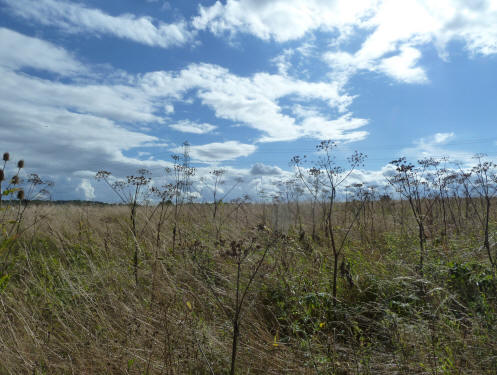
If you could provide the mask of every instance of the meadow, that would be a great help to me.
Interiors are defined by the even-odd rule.
[[[175,183],[151,191],[145,174],[114,183],[106,172],[98,175],[124,196],[123,205],[60,205],[29,202],[19,188],[4,185],[5,197],[1,207],[0,268],[0,374],[455,374],[497,374],[497,287],[494,239],[497,215],[492,165],[481,160],[470,173],[455,176],[435,163],[414,165],[399,159],[390,181],[397,191],[388,195],[378,188],[354,185],[345,199],[325,184],[343,181],[330,179],[323,163],[321,169],[299,169],[300,160],[295,159],[296,179],[272,200],[252,201],[240,198],[227,203],[218,197],[206,204],[180,198],[183,190]],[[177,182],[194,175],[179,162]],[[139,192],[158,196],[155,201],[143,201]],[[345,175],[343,170],[330,170],[332,178]],[[484,174],[493,178],[477,180]]]

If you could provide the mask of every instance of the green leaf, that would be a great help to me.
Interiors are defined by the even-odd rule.
[[[0,292],[4,290],[7,286],[10,277],[7,273],[0,278]]]
[[[3,191],[2,195],[6,196],[14,193],[20,190],[20,188],[10,188],[12,189],[7,189]]]
[[[18,236],[16,235],[13,236],[7,239],[0,243],[0,250],[3,250],[7,248],[16,240]]]
[[[134,359],[129,359],[127,362],[128,367],[128,371],[130,370],[134,363]]]

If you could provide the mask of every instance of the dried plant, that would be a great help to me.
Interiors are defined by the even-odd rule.
[[[396,173],[391,178],[387,178],[388,182],[404,197],[408,200],[410,208],[418,226],[419,250],[419,257],[418,270],[422,275],[423,271],[424,261],[426,254],[426,221],[432,210],[434,202],[434,193],[429,183],[431,176],[430,168],[438,166],[438,162],[431,158],[418,161],[418,166],[407,162],[405,157],[390,162],[396,167]]]
[[[323,141],[315,148],[320,155],[310,173],[311,179],[310,184],[302,172],[302,164],[305,159],[298,156],[293,157],[292,164],[297,168],[298,176],[304,184],[311,196],[316,197],[317,186],[320,186],[320,190],[326,198],[323,208],[325,215],[325,232],[329,240],[329,245],[332,251],[333,257],[333,274],[332,291],[334,300],[336,302],[338,269],[339,260],[351,229],[357,219],[362,206],[356,213],[353,221],[342,236],[341,241],[338,240],[335,219],[335,206],[338,190],[356,168],[362,165],[366,157],[364,154],[356,152],[348,158],[349,166],[346,170],[336,163],[336,158],[333,152],[337,145],[331,140]]]
[[[114,192],[124,204],[128,205],[130,209],[129,220],[130,218],[130,229],[134,245],[133,264],[135,283],[138,286],[139,250],[139,244],[137,224],[137,207],[146,199],[148,192],[147,186],[149,185],[151,180],[150,171],[141,168],[136,176],[132,175],[126,177],[126,180],[122,180],[116,179],[111,182],[111,172],[101,170],[96,175],[96,179],[104,181]]]

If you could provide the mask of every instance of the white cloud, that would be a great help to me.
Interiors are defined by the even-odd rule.
[[[158,160],[143,160],[127,156],[127,152],[137,148],[160,147],[163,143],[160,139],[137,130],[135,124],[146,122],[160,122],[161,118],[154,113],[164,101],[149,97],[133,85],[78,83],[82,77],[84,82],[91,81],[93,73],[63,49],[45,41],[25,36],[6,29],[0,29],[0,73],[2,80],[0,87],[0,149],[7,150],[20,159],[26,159],[26,173],[36,173],[60,182],[68,187],[58,193],[58,198],[74,196],[76,189],[90,197],[91,190],[87,184],[79,185],[81,179],[74,179],[68,182],[64,176],[70,175],[87,177],[104,167],[125,175],[130,170],[141,167],[162,168],[171,163]],[[42,79],[21,71],[25,67],[45,70],[66,75],[64,83],[46,78]],[[129,124],[126,128],[121,123]]]
[[[295,52],[295,50],[291,49],[285,49],[282,54],[279,55],[274,58],[273,58],[271,62],[276,66],[280,75],[287,76],[289,70],[291,66],[290,60],[292,56]]]
[[[403,149],[401,154],[411,160],[415,161],[420,159],[433,157],[438,158],[447,157],[451,161],[461,163],[464,165],[471,165],[474,161],[473,159],[474,153],[456,150],[447,147],[450,140],[454,139],[457,136],[452,132],[447,133],[436,133],[427,137],[420,138],[414,141],[414,146]]]
[[[436,36],[438,44],[443,47],[452,40],[459,40],[464,41],[469,52],[486,55],[497,53],[497,30],[495,26],[497,19],[497,3],[493,0],[474,0],[470,1],[460,0],[452,0],[450,3],[450,13],[451,17],[446,19],[442,31]],[[441,11],[447,11],[446,8]]]
[[[7,68],[16,70],[27,67],[41,70],[48,71],[62,75],[72,75],[76,73],[83,73],[87,70],[74,57],[65,50],[52,44],[36,38],[29,37],[14,31],[4,28],[0,28],[0,66]]]
[[[88,185],[81,186],[81,178],[86,179],[101,168],[109,169],[118,176],[128,175],[132,170],[142,167],[159,169],[171,164],[167,161],[154,159],[144,148],[165,146],[165,141],[149,133],[171,122],[167,116],[174,111],[174,104],[189,105],[197,98],[201,104],[212,109],[216,117],[230,121],[239,126],[247,126],[259,131],[259,141],[293,140],[302,137],[331,137],[345,141],[361,139],[367,133],[356,130],[368,121],[354,118],[346,109],[353,99],[345,93],[337,82],[309,82],[278,74],[259,73],[246,77],[238,76],[217,65],[193,64],[175,72],[163,71],[134,76],[127,74],[105,76],[96,74],[91,66],[85,67],[65,50],[50,43],[2,28],[4,48],[20,42],[27,48],[0,52],[0,74],[2,78],[0,89],[0,149],[9,150],[27,161],[31,172],[35,172],[61,182],[67,189],[58,192],[58,199],[70,197],[76,191],[89,194]],[[256,145],[233,141],[191,146],[191,156],[199,162],[212,163],[251,155],[257,149]],[[173,128],[200,134],[214,130],[214,125],[194,122],[188,119],[179,119]],[[36,68],[65,74],[65,80],[37,77],[35,73],[22,71],[24,67]],[[94,186],[96,196],[100,197],[100,187]],[[64,176],[78,176],[69,182]]]
[[[155,21],[150,17],[137,17],[131,14],[124,14],[117,16],[109,15],[98,9],[88,8],[81,4],[55,0],[2,0],[17,16],[36,21],[44,25],[51,25],[56,26],[69,33],[105,35],[110,35],[151,46],[167,47],[183,45],[193,38],[193,34],[189,31],[185,22],[180,22],[169,24]]]
[[[179,101],[184,103],[192,89],[203,104],[213,109],[217,117],[251,127],[263,133],[259,141],[269,142],[280,140],[293,140],[307,136],[318,138],[333,138],[337,140],[361,140],[367,133],[356,129],[367,124],[367,120],[354,118],[350,113],[345,113],[334,119],[329,117],[327,110],[333,109],[344,112],[353,98],[343,93],[339,84],[332,82],[308,82],[284,76],[258,73],[250,77],[239,77],[218,66],[203,64],[192,64],[178,73],[164,72],[155,72],[129,79],[130,83],[68,83],[56,82],[6,70],[2,74],[3,86],[0,92],[0,99],[59,108],[67,108],[71,111],[96,115],[115,121],[131,123],[137,122],[164,123],[165,119],[158,112],[165,107],[168,113],[174,110],[172,103],[164,105],[164,101]],[[214,125],[203,123],[199,124],[185,119],[169,126],[175,130],[197,134],[204,134],[215,129]],[[284,113],[281,99],[288,99],[300,102],[294,105],[300,109],[298,119]],[[321,110],[313,107],[313,111],[306,110],[310,102],[315,100],[323,102],[327,107]],[[56,54],[65,53],[62,49],[51,48]],[[0,66],[3,61],[0,54]],[[12,59],[6,58],[7,63]]]
[[[193,89],[201,103],[213,109],[217,117],[245,125],[260,131],[264,135],[258,140],[264,142],[293,140],[307,136],[319,138],[326,134],[349,139],[365,135],[352,130],[366,124],[367,120],[353,118],[350,113],[346,113],[348,105],[352,102],[353,98],[344,93],[339,82],[309,82],[280,75],[273,75],[266,73],[258,73],[250,77],[240,77],[219,66],[207,64],[193,64],[175,74],[168,72],[156,72],[145,75],[142,80],[143,90],[150,95],[169,95],[179,100]],[[298,123],[295,118],[285,113],[280,102],[283,99],[298,101],[301,108],[316,100],[324,103],[328,107],[319,113],[321,117],[310,120],[306,123],[303,117]],[[344,113],[339,119],[330,119],[326,112],[332,109]]]
[[[110,164],[133,165],[138,165],[139,161],[124,156],[124,151],[139,147],[145,147],[156,144],[159,138],[134,131],[124,129],[112,120],[94,115],[71,112],[66,109],[44,103],[26,102],[15,100],[7,100],[0,86],[0,133],[1,145],[3,149],[8,148],[22,154],[25,159],[30,161],[30,165],[47,173],[67,173],[75,170],[98,169]]]
[[[264,40],[273,39],[279,42],[283,42],[301,38],[310,31],[318,29],[341,32],[349,25],[360,23],[372,8],[376,0],[360,0],[352,2],[345,0],[328,1],[324,0],[274,0],[270,1],[250,0],[227,0],[226,5],[218,1],[211,6],[205,7],[201,5],[199,9],[199,16],[195,17],[193,21],[194,26],[199,29],[207,29],[216,34],[227,32],[233,33],[240,32],[252,34]]]
[[[283,181],[292,177],[294,173],[275,167],[264,165],[263,169],[267,169],[268,172],[273,169],[274,174],[253,174],[251,169],[239,168],[235,168],[228,166],[221,167],[225,172],[222,179],[222,185],[217,187],[219,195],[229,192],[225,199],[227,201],[233,198],[238,198],[248,194],[255,202],[260,196],[260,190],[264,190],[268,199],[272,195],[278,193],[279,188],[279,184]],[[207,201],[212,201],[212,195],[214,188],[214,179],[212,173],[213,169],[219,169],[219,166],[211,166],[200,167],[196,169],[196,178],[197,184],[194,185],[194,189],[199,192],[201,197]]]
[[[448,133],[436,133],[433,137],[433,142],[436,144],[441,144],[445,143],[450,139],[451,139],[456,135],[452,132]]]
[[[347,185],[350,185],[362,183],[366,186],[374,186],[378,187],[377,192],[382,193],[383,189],[388,185],[388,181],[384,178],[390,176],[394,171],[394,167],[390,164],[388,164],[376,170],[372,170],[358,169],[354,170],[346,180]]]
[[[250,170],[250,174],[252,175],[261,176],[278,176],[283,174],[283,173],[282,169],[276,166],[272,166],[266,165],[262,163],[255,163]]]
[[[426,83],[428,79],[425,72],[422,67],[417,67],[416,64],[421,55],[421,53],[417,49],[407,46],[403,46],[399,55],[383,59],[381,61],[379,65],[379,70],[384,72],[388,75],[400,81],[407,83]]]
[[[91,183],[89,179],[82,179],[81,182],[76,189],[77,192],[79,192],[83,193],[85,200],[93,200],[95,197],[95,190]]]
[[[255,152],[257,148],[255,145],[241,143],[237,141],[229,141],[225,142],[217,142],[201,145],[190,146],[189,150],[191,158],[195,161],[200,162],[213,163],[230,160],[233,160],[240,157],[248,156]],[[180,153],[184,150],[180,147],[172,150],[173,152]]]
[[[363,28],[368,31],[368,35],[358,51],[352,54],[345,54],[339,51],[325,53],[324,57],[335,69],[341,66],[341,70],[349,73],[364,69],[381,71],[397,80],[403,81],[407,83],[419,83],[426,82],[427,78],[422,67],[416,67],[415,64],[421,56],[420,51],[414,47],[433,43],[437,47],[442,58],[447,58],[447,45],[452,41],[462,41],[471,54],[477,53],[486,55],[497,53],[497,30],[494,26],[497,22],[497,7],[494,2],[485,0],[468,1],[454,0],[435,1],[421,0],[407,0],[403,1],[389,0],[383,0],[374,11],[374,15],[365,23],[357,24],[357,28]]]
[[[216,126],[206,123],[197,123],[186,120],[178,122],[174,124],[169,125],[169,127],[177,131],[186,133],[199,134],[205,134],[210,132],[217,128]]]
[[[379,2],[368,21],[356,25],[357,30],[367,31],[367,36],[359,49],[354,53],[339,51],[341,50],[324,52],[323,57],[338,74],[345,74],[349,76],[360,70],[366,70],[382,72],[395,79],[407,83],[425,83],[427,79],[424,69],[415,65],[422,55],[414,46],[426,44],[434,39],[434,35],[441,26],[442,22],[440,18],[443,11],[434,8],[437,6],[428,6],[421,0],[407,0],[402,2],[393,0],[384,0]]]
[[[303,121],[303,127],[308,135],[318,139],[331,139],[337,141],[341,141],[350,142],[362,140],[369,134],[367,131],[351,131],[364,126],[369,122],[364,119],[352,118],[351,114],[346,114],[334,120],[328,120],[320,116],[310,116]]]
[[[452,139],[456,136],[455,135],[452,131],[448,133],[436,133],[427,137],[423,137],[416,140],[414,142],[415,145],[420,148],[428,148],[437,147],[446,143],[451,139]]]
[[[178,72],[156,72],[134,77],[101,79],[99,84],[92,83],[91,71],[81,84],[76,75],[73,81],[57,82],[14,71],[22,67],[23,61],[36,60],[35,48],[25,53],[23,59],[14,59],[6,54],[0,54],[0,69],[3,81],[0,90],[0,103],[4,110],[0,118],[6,123],[5,128],[11,131],[15,128],[30,131],[51,148],[64,149],[74,143],[76,149],[90,149],[103,160],[124,161],[122,150],[130,150],[138,147],[159,146],[164,143],[155,137],[142,133],[149,130],[143,123],[165,124],[166,120],[161,114],[164,108],[174,111],[173,102],[187,103],[193,95],[199,98],[202,104],[213,109],[217,117],[257,129],[261,134],[260,141],[291,140],[306,136],[319,138],[328,137],[344,140],[362,139],[366,133],[355,130],[366,124],[366,120],[353,118],[348,112],[332,120],[326,112],[330,109],[344,112],[353,99],[342,92],[340,85],[332,82],[308,82],[279,75],[259,73],[249,77],[236,76],[225,69],[215,65],[193,64]],[[63,49],[41,40],[6,31],[5,35],[28,41],[32,45],[45,47],[46,61],[58,61],[58,56],[64,56],[71,66],[80,67],[80,63],[75,60]],[[177,130],[201,134],[214,130],[214,124],[198,124],[186,118],[171,126]],[[302,109],[298,118],[284,113],[282,99],[298,101],[295,105]],[[248,147],[242,146],[240,153],[229,151],[226,160],[251,152],[253,146]],[[315,108],[305,114],[305,109],[315,98],[325,106],[321,109]],[[212,146],[198,149],[199,157],[205,159]],[[45,63],[51,70],[59,70],[57,64]],[[128,123],[129,129],[121,128],[120,123]],[[127,160],[133,164],[141,161]]]
[[[148,97],[132,86],[109,84],[88,84],[62,83],[5,70],[2,73],[2,86],[0,90],[0,99],[7,101],[14,101],[28,103],[34,103],[54,107],[70,108],[79,112],[94,114],[115,120],[131,122],[139,121],[148,122],[162,122],[161,118],[154,114],[158,105],[153,98]]]
[[[426,83],[428,79],[423,67],[415,65],[422,56],[419,47],[433,42],[442,58],[447,58],[447,45],[453,41],[462,41],[470,54],[497,54],[497,3],[493,0],[402,0],[368,0],[358,1],[336,0],[332,1],[316,0],[275,0],[271,1],[249,0],[227,0],[225,4],[218,1],[210,6],[199,6],[199,15],[192,21],[196,28],[210,31],[217,35],[227,32],[233,35],[237,33],[249,33],[263,40],[273,39],[278,42],[298,40],[315,31],[330,32],[330,49],[323,53],[324,60],[330,64],[334,78],[342,77],[346,78],[360,70],[367,70],[384,73],[396,80],[407,83]],[[341,48],[352,37],[365,38],[361,46],[357,51],[346,51]],[[282,54],[274,60],[281,74],[286,74],[289,70],[288,55]]]

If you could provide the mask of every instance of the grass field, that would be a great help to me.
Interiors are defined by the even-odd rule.
[[[476,217],[477,205],[453,198],[444,204],[459,215],[448,216],[444,230],[440,201],[422,203],[433,207],[425,223],[425,256],[420,270],[418,227],[407,201],[385,199],[336,203],[333,216],[333,234],[343,245],[336,268],[322,203],[316,203],[312,221],[312,203],[253,204],[249,203],[218,204],[214,215],[214,204],[138,206],[132,219],[130,205],[112,206],[31,205],[23,212],[22,223],[14,221],[21,206],[15,204],[3,207],[0,296],[0,374],[225,374],[336,374],[497,374],[497,281],[483,244],[484,232]],[[489,226],[490,240],[496,229],[491,210]],[[332,293],[336,279],[336,298]],[[312,222],[317,223],[312,236]]]

